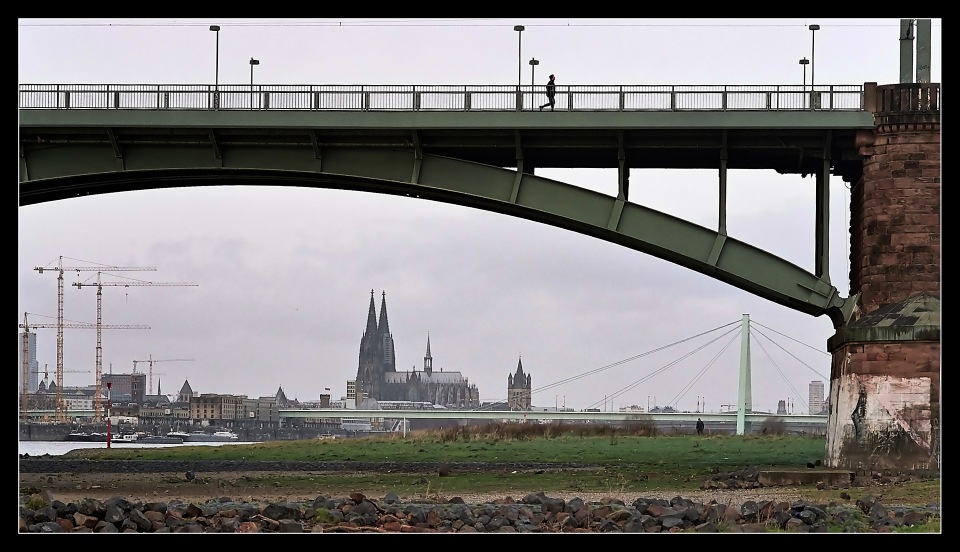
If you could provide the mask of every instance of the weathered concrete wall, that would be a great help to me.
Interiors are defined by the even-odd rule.
[[[853,344],[845,348],[846,354],[835,354],[830,393],[831,400],[826,451],[827,464],[833,466],[841,465],[849,469],[939,469],[939,400],[930,400],[939,394],[939,343],[905,344]],[[913,362],[904,359],[922,356],[937,362],[923,362],[925,368],[917,371]],[[890,356],[903,359],[886,362]],[[889,364],[900,369],[887,370]]]

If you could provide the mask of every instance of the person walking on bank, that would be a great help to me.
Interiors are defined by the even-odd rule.
[[[545,107],[549,106],[551,111],[555,110],[554,109],[555,103],[555,75],[551,74],[549,77],[549,80],[546,86],[546,95],[548,99],[548,102],[538,107],[541,112]]]
[[[700,418],[699,417],[696,423],[696,430],[698,435],[702,435],[704,428],[704,424]]]

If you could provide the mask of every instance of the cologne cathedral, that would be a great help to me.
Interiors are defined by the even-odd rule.
[[[374,290],[371,294],[366,325],[360,344],[359,361],[356,384],[358,402],[363,398],[371,398],[380,401],[397,401],[428,402],[449,408],[464,409],[474,409],[480,406],[479,393],[476,385],[472,385],[458,371],[434,371],[428,333],[422,369],[418,371],[415,365],[411,371],[397,371],[393,337],[389,328],[384,291],[378,319],[375,307]]]

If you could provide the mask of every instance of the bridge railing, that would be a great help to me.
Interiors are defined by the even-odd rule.
[[[535,110],[546,101],[544,85],[537,85],[159,85],[122,84],[20,84],[19,89],[19,109],[203,110],[387,111],[510,111]],[[691,85],[557,85],[555,109],[561,111],[793,111],[801,110],[860,111],[864,110],[864,90],[862,85]]]

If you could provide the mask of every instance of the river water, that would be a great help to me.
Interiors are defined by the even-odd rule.
[[[18,451],[19,455],[28,454],[32,456],[41,456],[45,454],[56,456],[65,454],[71,450],[79,449],[106,448],[106,442],[51,441],[18,441]],[[110,448],[160,448],[190,446],[227,446],[237,444],[251,444],[248,442],[197,442],[185,444],[167,444],[119,443],[113,442]]]

